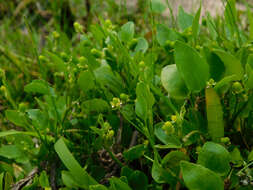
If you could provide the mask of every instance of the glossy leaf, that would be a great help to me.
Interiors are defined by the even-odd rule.
[[[120,31],[118,35],[119,35],[120,40],[124,42],[128,42],[132,40],[134,36],[135,28],[134,23],[132,22],[128,22],[122,26]]]
[[[186,161],[181,161],[180,165],[184,181],[186,185],[189,190],[224,190],[224,186],[223,182],[219,176],[217,174],[210,170],[200,165],[191,163]]]
[[[38,137],[37,133],[32,132],[18,131],[14,130],[10,130],[8,131],[4,131],[0,132],[0,138],[3,137],[7,137],[7,136],[20,134],[23,135],[21,134],[25,135],[28,135]]]
[[[48,177],[46,171],[42,171],[39,178],[39,182],[41,186],[41,187],[46,188],[46,187],[50,187],[49,180],[48,182]]]
[[[126,158],[126,159],[131,161],[139,158],[142,156],[143,156],[143,155],[146,150],[146,146],[142,144],[140,144],[135,146],[134,146],[127,150],[123,153],[124,158]]]
[[[110,181],[110,190],[120,190],[118,189],[123,190],[133,190],[127,185],[129,184],[127,184],[121,180],[115,177],[111,177],[109,181]]]
[[[162,165],[165,165],[171,168],[172,167],[179,166],[180,162],[180,161],[184,160],[187,161],[189,160],[189,157],[184,153],[180,151],[172,151],[170,152],[163,157],[162,161]]]
[[[209,66],[210,76],[210,78],[215,79],[213,80],[217,81],[221,80],[224,75],[225,71],[225,66],[221,59],[220,59],[218,55],[217,55],[208,48],[204,47],[204,49],[205,57]]]
[[[156,28],[157,28],[157,30],[156,37],[158,42],[161,46],[165,46],[168,40],[169,41],[173,41],[180,40],[183,38],[180,35],[180,34],[173,30],[162,24],[158,24]]]
[[[24,155],[18,146],[14,145],[4,145],[0,147],[0,156],[10,159],[14,159],[19,158],[23,156],[24,156]]]
[[[182,99],[187,97],[188,91],[188,90],[182,78],[179,73],[175,64],[171,65],[169,65],[163,68],[161,74],[161,81],[163,86],[167,91],[168,92],[170,97],[178,99]]]
[[[232,75],[228,76],[223,78],[223,79],[216,83],[215,87],[214,88],[217,92],[221,92],[225,93],[228,89],[227,86],[229,86],[231,82],[232,83],[234,80],[235,82],[237,78],[236,75]]]
[[[208,143],[205,143],[200,152],[198,158],[198,164],[199,164],[207,168],[208,168],[216,173],[217,173],[222,176],[225,176],[230,170],[230,162],[231,158],[230,157],[230,153],[221,145],[216,143],[210,142],[206,142]]]
[[[232,55],[222,50],[215,50],[214,53],[216,53],[223,62],[225,66],[225,76],[236,75],[237,79],[238,80],[242,79],[244,74],[244,71],[242,65],[238,59]]]
[[[155,128],[154,134],[155,132],[155,136],[165,145],[162,147],[163,146],[159,146],[160,148],[180,148],[182,145],[180,141],[176,135],[167,135],[162,128],[163,124],[164,123],[160,123],[156,125],[155,124],[154,130]]]
[[[33,80],[31,83],[27,84],[24,88],[25,92],[32,93],[36,93],[48,95],[53,95],[55,94],[53,88],[50,87],[48,83],[42,80]]]
[[[27,111],[28,117],[32,120],[32,124],[37,128],[41,130],[48,128],[49,122],[49,118],[48,120],[47,114],[43,113],[41,110],[37,109],[30,109],[28,110]]]
[[[77,183],[73,178],[70,172],[66,171],[62,171],[61,173],[61,177],[64,185],[70,188],[76,188],[76,189],[78,188],[78,184]]]
[[[114,93],[120,95],[121,91],[122,93],[123,83],[121,79],[116,77],[112,71],[110,66],[107,64],[102,64],[101,66],[94,70],[94,74],[97,82],[99,83],[106,88],[108,88]]]
[[[65,144],[62,138],[58,140],[54,146],[56,152],[61,160],[68,169],[73,177],[73,178],[77,183],[79,186],[88,190],[90,185],[96,185],[97,183],[79,164],[75,159]]]
[[[198,92],[202,90],[206,85],[206,83],[209,78],[209,67],[208,65],[198,52],[191,47],[186,44],[182,42],[177,41],[175,45],[175,54],[174,52],[175,62],[179,73],[183,79],[188,89],[193,92]]]
[[[212,139],[212,140],[217,141],[222,137],[224,136],[224,130],[223,113],[222,106],[220,102],[220,99],[218,95],[214,89],[210,87],[211,88],[206,88],[205,92],[206,98],[206,107],[208,126],[208,132],[210,135]]]
[[[109,189],[104,186],[99,184],[97,185],[92,185],[88,188],[91,190],[105,190]]]
[[[163,168],[157,160],[156,158],[153,163],[152,170],[152,178],[158,183],[166,183],[171,184],[175,183],[175,179],[176,180],[167,170]]]
[[[142,118],[145,121],[147,118],[149,113],[150,113],[155,100],[153,95],[150,91],[149,86],[147,85],[143,82],[139,82],[137,85],[136,89],[136,93],[137,97],[135,104],[135,111],[138,117]]]
[[[183,31],[188,28],[192,26],[194,18],[193,16],[185,12],[182,6],[179,7],[178,20],[178,24],[181,30],[183,30]]]
[[[94,78],[90,71],[86,70],[88,71],[84,71],[80,73],[78,80],[78,84],[80,88],[83,92],[86,92],[94,88],[95,87]]]
[[[6,110],[5,113],[6,118],[13,123],[18,126],[22,127],[26,127],[26,118],[24,114],[16,110]]]
[[[84,112],[89,113],[102,113],[106,112],[110,109],[109,105],[105,100],[101,99],[90,99],[92,100],[87,100],[82,103],[82,107],[84,111]]]
[[[139,40],[138,41],[137,44],[135,48],[135,52],[141,52],[145,53],[147,50],[149,46],[147,40],[145,38],[141,37],[137,39]]]
[[[133,172],[128,180],[129,181],[129,185],[133,188],[131,189],[138,189],[147,190],[148,188],[148,180],[147,176],[142,172],[137,170]]]

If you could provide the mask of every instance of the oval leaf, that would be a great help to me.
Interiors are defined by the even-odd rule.
[[[161,81],[163,86],[167,91],[171,97],[178,99],[182,99],[186,97],[188,93],[187,87],[186,86],[182,78],[179,74],[177,68],[175,64],[171,65],[169,65],[163,68],[161,75]]]
[[[223,182],[219,176],[217,174],[210,170],[200,165],[195,164],[185,161],[181,161],[180,165],[184,181],[189,190],[224,190],[224,186]]]
[[[95,85],[93,76],[92,76],[91,72],[87,70],[88,71],[84,71],[80,73],[78,80],[78,84],[81,90],[85,92],[86,92],[94,88]]]
[[[175,45],[175,52],[174,54],[175,58],[175,62],[179,73],[183,79],[188,89],[193,92],[198,92],[202,90],[206,85],[206,83],[209,78],[209,66],[196,50],[186,44],[182,42],[177,41]]]
[[[222,145],[211,142],[206,142],[208,143],[205,143],[200,152],[198,158],[198,164],[202,165],[207,168],[221,175],[222,176],[226,175],[230,170],[230,154]]]

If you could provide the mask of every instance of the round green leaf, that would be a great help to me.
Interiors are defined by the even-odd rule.
[[[167,91],[171,97],[179,99],[185,98],[187,95],[188,91],[186,86],[182,78],[179,74],[179,73],[175,64],[171,65],[169,65],[163,68],[162,72],[161,73],[161,81],[163,86]]]
[[[230,170],[230,155],[228,151],[222,145],[212,142],[208,142],[204,144],[198,158],[198,164],[202,165],[217,173],[222,176],[226,175]]]
[[[215,173],[212,171],[200,165],[191,163],[186,161],[181,161],[180,165],[184,181],[189,190],[224,190],[224,186],[223,182],[219,176]]]
[[[138,189],[147,190],[148,188],[148,180],[147,176],[142,172],[137,170],[133,172],[129,179],[129,184],[132,188],[133,189]]]

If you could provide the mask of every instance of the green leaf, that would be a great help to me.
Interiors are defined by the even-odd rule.
[[[88,190],[90,185],[96,185],[97,183],[79,164],[75,159],[65,144],[63,140],[63,138],[61,138],[55,143],[54,147],[56,152],[61,160],[68,169],[73,177],[73,178],[77,183],[79,186]]]
[[[57,55],[48,51],[46,51],[46,53],[49,57],[51,60],[53,64],[52,66],[55,68],[56,68],[57,71],[62,72],[67,72],[67,64]]]
[[[245,86],[249,89],[253,89],[253,54],[250,54],[248,57],[247,63],[245,67],[246,72],[247,76],[247,80],[245,82]]]
[[[0,190],[5,190],[3,189],[4,179],[4,173],[1,173],[0,176]]]
[[[25,92],[32,93],[36,93],[48,95],[53,95],[55,94],[53,88],[50,87],[48,83],[42,80],[33,80],[31,83],[27,84],[24,88]]]
[[[232,166],[236,167],[240,167],[243,166],[244,162],[245,162],[242,156],[241,155],[240,151],[236,146],[231,153],[230,151],[231,158],[231,162],[235,165]]]
[[[123,155],[126,159],[131,161],[139,158],[142,156],[143,156],[143,155],[146,150],[146,146],[142,144],[140,144],[135,146],[134,146],[124,152]]]
[[[124,176],[128,179],[129,179],[131,175],[131,174],[135,171],[127,166],[125,166],[121,168],[121,174],[119,175]]]
[[[236,75],[237,79],[237,80],[241,80],[243,78],[244,72],[242,65],[238,59],[234,56],[222,50],[214,50],[214,54],[215,52],[223,62],[225,66],[225,76]]]
[[[107,88],[117,95],[121,95],[119,94],[124,90],[122,90],[124,85],[121,79],[121,78],[116,77],[112,71],[111,68],[108,64],[102,64],[100,67],[94,70],[95,77],[97,82],[99,83],[106,88]]]
[[[236,81],[237,78],[236,75],[233,75],[225,77],[223,79],[216,83],[215,88],[214,86],[215,91],[216,91],[221,94],[225,94],[229,88],[228,88],[231,82]]]
[[[183,31],[188,28],[192,26],[194,18],[193,16],[185,12],[182,6],[179,7],[178,20],[178,24],[181,30],[183,30]]]
[[[179,74],[179,73],[175,64],[171,64],[173,65],[169,65],[163,68],[161,74],[161,81],[163,86],[167,91],[168,92],[170,97],[177,99],[183,99],[187,97],[188,91],[188,90],[182,78]]]
[[[92,185],[88,188],[91,190],[106,190],[108,189],[104,186],[99,184],[97,185]]]
[[[214,89],[210,87],[211,88],[206,88],[205,94],[206,96],[206,107],[208,126],[208,132],[210,135],[213,141],[219,141],[220,138],[224,136],[224,130],[223,113],[222,106],[220,102],[220,99],[218,95]]]
[[[224,186],[223,182],[219,176],[217,174],[210,170],[200,165],[195,164],[185,161],[181,161],[180,165],[184,181],[186,185],[189,190],[224,190]]]
[[[132,40],[134,36],[135,31],[135,27],[133,22],[128,22],[122,26],[120,31],[118,35],[119,35],[119,39],[124,42],[128,42]]]
[[[47,116],[47,114],[43,113],[41,110],[37,109],[29,109],[28,111],[27,109],[28,117],[32,120],[32,124],[37,128],[41,130],[45,130],[47,129],[49,124],[49,120]]]
[[[230,159],[230,154],[222,145],[212,142],[208,142],[206,143],[205,143],[200,152],[198,158],[198,164],[202,165],[207,168],[222,176],[223,176],[227,175],[230,170],[230,163],[231,157]]]
[[[87,92],[95,87],[94,78],[90,71],[86,70],[86,71],[81,72],[78,79],[78,84],[80,88],[83,92]]]
[[[200,27],[199,23],[201,11],[202,3],[201,1],[200,6],[194,18],[192,26],[192,30],[193,36],[195,39],[196,41],[199,33]]]
[[[155,101],[153,94],[151,93],[148,85],[147,85],[143,82],[139,82],[137,85],[136,89],[136,93],[137,97],[135,104],[135,109],[137,116],[141,118],[145,121],[147,119],[148,115],[152,110],[152,107]]]
[[[101,99],[98,99],[94,98],[96,99],[87,100],[82,103],[82,107],[84,111],[85,112],[90,114],[93,113],[102,113],[107,112],[110,108],[108,104],[105,100]]]
[[[42,171],[40,175],[39,180],[40,186],[44,188],[49,187],[50,187],[49,180],[48,182],[48,177],[46,171]]]
[[[179,166],[181,160],[189,161],[189,157],[184,153],[180,151],[172,151],[167,154],[167,155],[163,157],[162,161],[162,165],[165,166],[165,165],[171,168],[174,167]]]
[[[15,145],[4,145],[0,147],[0,156],[10,159],[14,159],[22,157],[24,155],[20,149],[20,148]]]
[[[24,114],[16,110],[6,110],[5,113],[6,118],[13,123],[18,126],[22,127],[26,127],[26,118]]]
[[[12,175],[8,172],[6,172],[4,178],[4,188],[2,189],[7,190],[11,189],[11,185],[13,184],[13,179]]]
[[[176,179],[165,169],[161,166],[157,160],[156,158],[153,163],[152,170],[152,178],[156,181],[154,182],[161,183],[166,183],[171,184],[175,183]]]
[[[109,179],[110,183],[111,187],[110,185],[110,190],[133,190],[127,185],[129,184],[127,184],[121,180],[115,177],[113,177]]]
[[[156,124],[154,128],[155,130],[154,132],[156,137],[163,143],[164,143],[165,146],[162,148],[180,148],[182,146],[180,141],[177,136],[173,135],[167,135],[162,128],[162,127],[164,123],[158,123],[160,124]],[[161,144],[160,147],[161,149]]]
[[[164,25],[160,24],[159,24],[156,26],[157,30],[156,37],[158,42],[161,46],[165,46],[168,41],[171,41],[182,40],[182,36],[181,38],[180,34]]]
[[[142,172],[137,170],[133,172],[128,180],[129,181],[129,185],[130,185],[132,189],[136,189],[147,190],[148,188],[148,180],[147,176]]]
[[[253,161],[253,150],[249,153],[248,158],[248,162],[249,162]]]
[[[151,0],[151,11],[155,13],[160,13],[160,14],[164,12],[165,11],[167,7],[166,6],[162,1],[163,0]]]
[[[207,13],[207,25],[209,32],[209,33],[213,40],[216,40],[218,36],[218,33],[217,32],[215,23],[213,19],[210,15],[210,13]]]
[[[38,137],[37,133],[31,132],[18,131],[14,130],[10,130],[8,131],[4,131],[0,132],[0,138],[3,137],[9,136],[10,135],[14,135],[21,134],[28,135],[36,137]]]
[[[224,12],[226,24],[227,24],[230,32],[230,37],[232,38],[235,31],[236,31],[236,27],[239,27],[236,25],[237,19],[236,5],[235,0],[228,0],[226,1],[227,3],[225,8],[225,12]]]
[[[249,33],[250,31],[249,37],[252,41],[253,37],[253,15],[249,6],[247,2],[245,4],[247,9],[247,13],[249,24]]]
[[[175,53],[174,51],[175,62],[179,73],[183,79],[188,89],[193,92],[198,92],[202,90],[206,85],[206,83],[209,78],[209,66],[196,50],[186,44],[182,42],[177,41],[175,45]]]
[[[219,56],[214,53],[208,48],[204,47],[205,59],[206,57],[207,62],[209,65],[210,78],[215,79],[213,80],[218,81],[224,76],[225,70],[225,66],[221,59],[220,60]]]
[[[139,40],[138,41],[137,44],[135,48],[135,52],[141,52],[145,53],[147,50],[149,46],[148,47],[148,43],[146,39],[142,37],[141,37],[137,39]]]
[[[61,174],[62,181],[64,185],[70,188],[78,189],[78,185],[77,183],[73,178],[70,172],[68,171],[62,171]]]
[[[139,98],[137,98],[135,104],[135,109],[136,115],[145,121],[146,121],[146,120],[148,116],[148,105],[145,99]]]

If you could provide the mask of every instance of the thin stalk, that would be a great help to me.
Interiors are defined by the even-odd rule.
[[[104,147],[111,157],[120,167],[124,167],[124,165],[115,155],[110,149],[110,148],[106,146]]]

